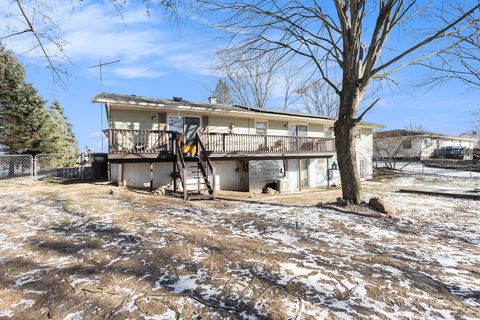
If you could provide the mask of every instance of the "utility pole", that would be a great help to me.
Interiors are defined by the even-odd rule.
[[[102,63],[102,60],[99,60],[99,64],[87,67],[89,68],[87,69],[95,68],[99,68],[99,77],[100,91],[103,91],[103,68],[104,66],[120,62],[120,60],[118,60]],[[102,106],[100,107],[101,125],[101,152],[103,152],[104,148],[104,136],[103,129],[104,131],[103,124],[103,115]]]

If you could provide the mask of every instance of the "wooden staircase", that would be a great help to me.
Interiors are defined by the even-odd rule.
[[[196,151],[194,155],[188,155],[183,152],[177,135],[174,138],[174,156],[173,165],[174,187],[174,193],[179,194],[176,176],[180,179],[182,186],[182,193],[184,200],[198,200],[215,199],[215,171],[204,145],[197,132],[196,137]]]

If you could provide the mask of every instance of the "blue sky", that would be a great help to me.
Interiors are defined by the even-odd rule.
[[[36,51],[25,53],[32,45],[32,38],[27,36],[13,38],[3,42],[17,54],[26,67],[28,80],[37,88],[42,96],[50,102],[57,98],[63,106],[73,125],[81,150],[87,146],[95,150],[100,151],[100,106],[91,104],[91,98],[101,91],[168,98],[178,96],[194,101],[206,101],[219,78],[209,68],[214,61],[214,51],[224,44],[219,40],[211,40],[212,33],[195,17],[185,20],[177,27],[162,19],[154,12],[148,18],[143,7],[129,6],[123,13],[123,21],[112,8],[95,1],[87,1],[72,11],[60,6],[55,8],[56,24],[61,27],[59,34],[69,42],[65,47],[65,52],[71,62],[64,63],[69,75],[64,78],[68,84],[66,90],[53,83],[51,72],[45,68],[45,61],[38,58]],[[381,102],[363,120],[383,124],[389,129],[402,128],[412,122],[422,124],[425,129],[448,134],[458,134],[470,130],[472,125],[471,110],[480,107],[478,92],[469,91],[459,82],[450,82],[429,90],[413,86],[425,78],[425,72],[414,69],[406,69],[394,77],[401,83],[400,87],[389,89],[385,88],[380,91]],[[105,67],[103,86],[99,84],[98,70],[87,68],[101,60],[105,62],[120,59],[120,63]],[[1,7],[15,12],[14,4],[8,0],[0,0]],[[269,107],[275,108],[279,97],[274,96]]]

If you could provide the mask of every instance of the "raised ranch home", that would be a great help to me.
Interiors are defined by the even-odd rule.
[[[459,136],[452,136],[428,132],[405,130],[390,130],[375,132],[373,135],[374,155],[375,159],[393,158],[399,160],[424,160],[432,158],[453,158],[471,160],[473,156],[473,150],[476,142],[475,138]]]
[[[261,190],[268,186],[283,192],[328,186],[332,183],[339,183],[338,171],[334,170],[336,166],[336,156],[333,132],[334,119],[317,115],[217,104],[213,99],[208,103],[193,103],[180,98],[168,99],[158,99],[129,95],[102,93],[93,98],[93,102],[105,105],[109,128],[105,130],[108,137],[110,172],[111,180],[125,186],[155,188],[163,186],[182,192],[185,198],[192,198],[203,193],[213,194],[215,190],[252,191]],[[359,172],[362,179],[369,179],[372,174],[372,129],[379,125],[361,123],[355,131]]]

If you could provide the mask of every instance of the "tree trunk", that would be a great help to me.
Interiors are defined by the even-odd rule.
[[[355,118],[357,105],[361,98],[361,92],[354,83],[344,84],[339,108],[339,116],[334,125],[335,137],[335,143],[338,163],[341,179],[343,199],[357,205],[361,204],[361,185],[357,167],[355,143]]]

